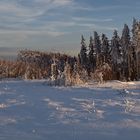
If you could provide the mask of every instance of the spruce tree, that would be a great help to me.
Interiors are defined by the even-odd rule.
[[[129,53],[127,52],[128,50],[128,49],[130,42],[130,32],[129,28],[127,24],[125,24],[123,29],[122,34],[121,41],[123,49],[122,47],[123,51],[123,53]]]
[[[101,64],[100,56],[101,54],[101,43],[100,38],[97,32],[95,30],[94,33],[94,44],[95,52],[96,62],[96,66],[102,65]]]
[[[135,38],[135,31],[137,23],[137,21],[134,17],[133,19],[132,31],[133,37],[132,36],[133,40],[133,43],[135,43],[135,40],[134,42]]]
[[[98,54],[101,53],[101,43],[100,38],[97,32],[95,30],[94,33],[94,43],[96,50]]]
[[[130,77],[131,75],[131,48],[130,44],[131,46],[130,39],[130,31],[128,25],[125,24],[122,32],[121,43],[122,48],[123,62],[123,66],[122,64],[123,70],[123,75],[127,81]]]
[[[80,57],[82,67],[86,69],[87,67],[87,49],[84,37],[83,36],[82,34],[81,39],[81,44]]]
[[[101,50],[103,57],[103,61],[109,63],[110,61],[110,50],[109,41],[105,34],[102,34],[102,41],[101,46]]]
[[[90,38],[89,48],[89,52],[88,57],[89,57],[89,61],[90,73],[92,71],[93,72],[95,68],[96,65],[95,52],[93,41],[92,35]]]
[[[138,77],[139,66],[138,67],[139,60],[137,52],[137,48],[139,43],[138,44],[139,41],[138,36],[138,32],[137,28],[139,24],[139,22],[134,18],[133,18],[132,33],[132,50],[133,58],[132,56],[133,62],[133,78],[131,79],[138,79],[139,76],[140,77],[139,75]]]
[[[114,63],[118,63],[117,60],[118,60],[120,55],[122,54],[122,50],[121,46],[120,37],[118,36],[118,32],[115,30],[113,34],[112,40],[111,40],[112,54],[112,58]]]
[[[113,66],[114,78],[120,79],[121,78],[121,74],[122,68],[121,69],[122,60],[122,56],[121,58],[122,52],[122,50],[120,41],[120,37],[119,37],[117,32],[115,29],[111,42],[111,46],[112,50],[111,53],[112,62]]]

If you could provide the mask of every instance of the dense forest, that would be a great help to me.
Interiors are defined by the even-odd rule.
[[[90,80],[94,80],[99,82],[103,82],[107,80],[117,80],[126,81],[139,80],[140,76],[140,22],[133,18],[132,30],[130,30],[127,24],[124,25],[121,36],[119,36],[117,31],[115,30],[111,39],[109,40],[105,34],[100,35],[94,30],[94,36],[91,36],[89,40],[89,44],[85,44],[85,39],[83,35],[81,37],[81,47],[78,56],[74,57],[66,54],[56,53],[50,53],[37,51],[27,50],[23,50],[19,51],[16,61],[0,60],[0,78],[11,78],[34,79],[49,79],[57,85],[62,84],[69,85],[82,84]]]

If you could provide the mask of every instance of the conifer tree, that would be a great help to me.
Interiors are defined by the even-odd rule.
[[[84,37],[83,36],[82,34],[81,39],[81,46],[80,55],[80,59],[82,67],[86,69],[87,67],[87,49]]]
[[[127,52],[128,50],[128,49],[130,42],[130,32],[129,28],[127,24],[125,24],[122,32],[121,42],[123,51],[123,53],[129,53]]]
[[[134,18],[133,18],[132,33],[132,47],[133,51],[132,49],[133,59],[133,78],[131,79],[138,79],[138,77],[140,77],[139,73],[138,75],[139,71],[138,73],[139,69],[139,59],[137,51],[138,46],[140,46],[139,40],[140,41],[138,38],[139,38],[138,35],[138,30],[139,32],[138,26],[140,26],[139,22]]]
[[[110,50],[109,41],[105,34],[102,34],[102,41],[101,46],[101,50],[103,57],[103,61],[109,63],[110,61]]]
[[[95,51],[94,44],[93,43],[93,39],[91,35],[90,40],[89,47],[89,51],[88,58],[89,56],[89,61],[90,73],[92,71],[93,72],[95,68],[96,64]]]
[[[113,66],[114,78],[120,79],[121,78],[121,74],[122,68],[121,69],[122,60],[122,56],[121,58],[122,52],[122,50],[120,42],[120,37],[118,35],[117,31],[115,30],[113,34],[113,36],[111,42],[111,47],[112,49],[111,54],[112,62]]]
[[[135,31],[137,22],[135,18],[133,18],[132,33],[133,35],[132,40],[133,38],[133,40],[134,45],[136,43],[135,40],[136,36],[135,38]]]
[[[100,38],[97,32],[95,30],[94,33],[94,43],[97,53],[100,53],[101,51],[101,43]]]
[[[119,58],[119,57],[122,53],[122,50],[120,41],[120,37],[118,36],[118,32],[115,30],[113,34],[112,40],[111,40],[112,54],[112,58],[114,63],[120,63],[118,62],[117,62]]]
[[[130,31],[128,25],[125,24],[122,32],[121,43],[122,48],[123,60],[123,66],[122,64],[123,70],[123,74],[125,75],[123,75],[127,81],[128,79],[129,77],[130,79],[131,73],[131,65],[130,67],[131,63],[132,57],[131,53],[132,55],[131,51],[131,47],[130,36]]]
[[[101,64],[100,56],[101,52],[101,43],[100,38],[97,32],[95,30],[94,33],[94,44],[95,52],[96,62],[96,66],[102,65]]]

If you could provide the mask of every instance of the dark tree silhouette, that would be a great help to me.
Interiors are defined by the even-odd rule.
[[[102,34],[102,37],[101,50],[103,58],[103,62],[110,63],[110,59],[111,59],[110,55],[110,51],[111,49],[110,48],[109,41],[105,34]]]
[[[90,71],[94,72],[93,71],[95,70],[96,64],[95,50],[94,46],[93,42],[94,43],[92,36],[90,36],[89,50],[89,54],[88,55],[89,59],[89,63]]]
[[[82,67],[86,69],[87,67],[87,61],[88,63],[87,59],[88,61],[87,56],[87,48],[85,42],[85,40],[82,34],[81,39],[81,46],[80,55],[80,59]]]

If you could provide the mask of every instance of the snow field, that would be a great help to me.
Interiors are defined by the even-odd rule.
[[[38,80],[34,81],[30,81],[6,80],[0,82],[0,140],[57,140],[98,140],[125,140],[123,139],[132,140],[138,140],[140,136],[140,82],[132,82],[128,83],[116,81],[112,81],[102,84],[92,83],[92,82],[82,86],[68,87],[51,87],[43,83],[46,81],[40,81]]]

